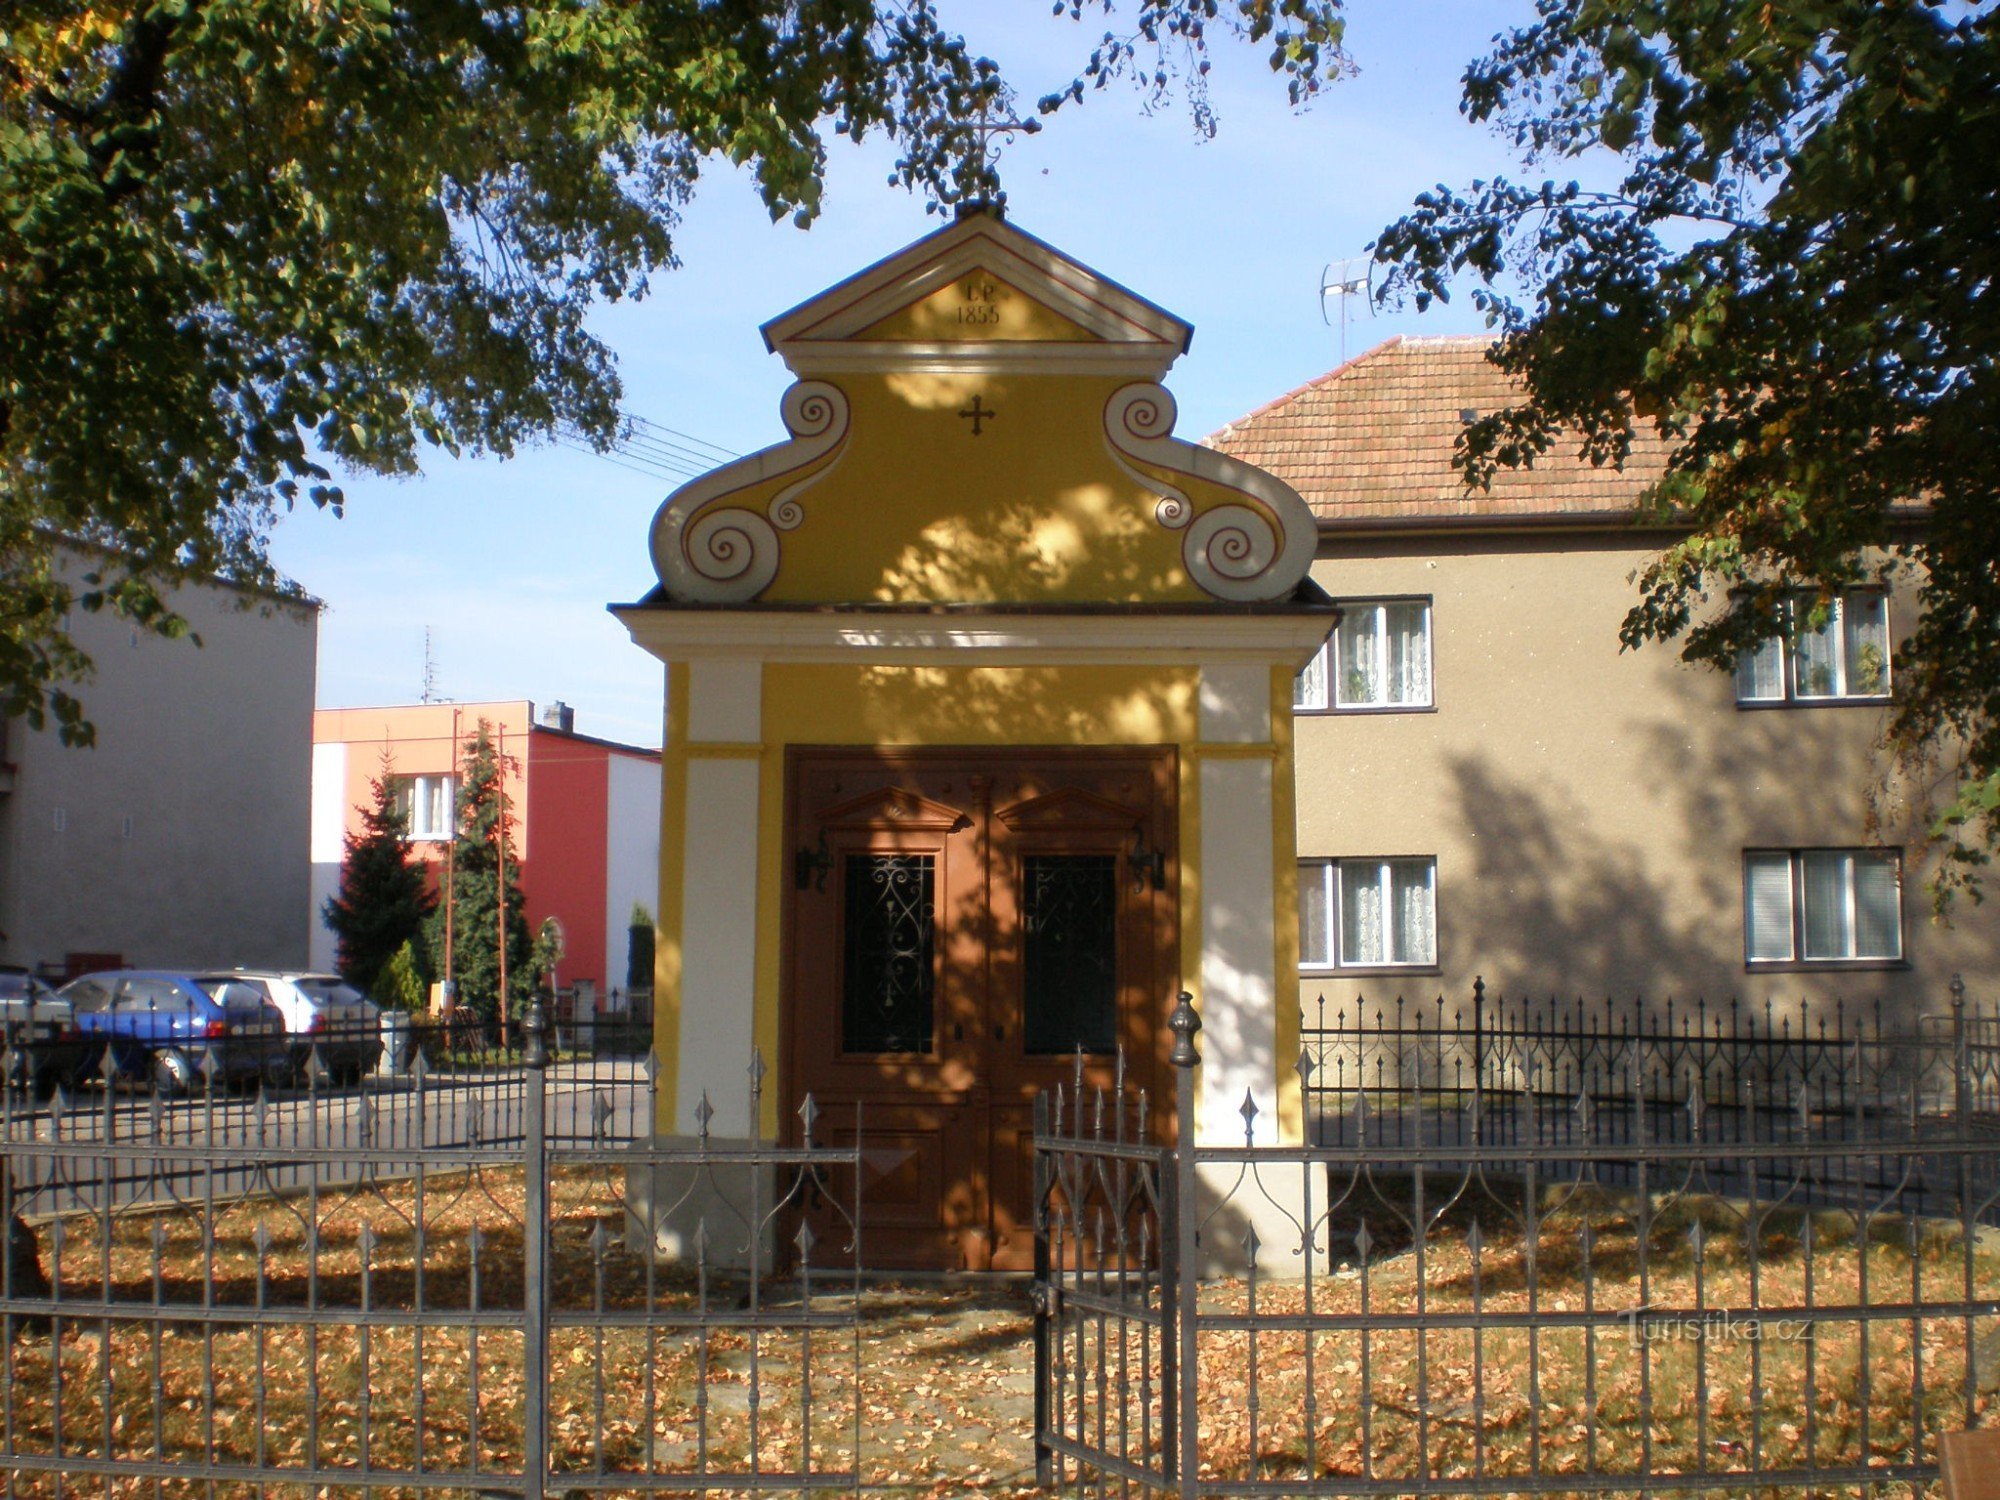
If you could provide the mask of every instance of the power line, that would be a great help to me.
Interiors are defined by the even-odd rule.
[[[661,479],[680,480],[694,478],[739,457],[733,450],[629,412],[618,412],[624,429],[603,449],[574,426],[558,429],[555,435],[558,444],[634,472]]]
[[[677,481],[695,476],[699,471],[688,468],[672,467],[646,459],[643,455],[627,454],[618,449],[602,450],[580,436],[572,436],[562,430],[555,434],[555,443],[578,453],[651,478]]]

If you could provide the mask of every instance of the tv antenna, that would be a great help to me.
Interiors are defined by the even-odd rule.
[[[443,701],[438,692],[436,659],[433,647],[433,629],[427,625],[424,631],[424,654],[421,697],[420,701],[425,704],[432,704]]]
[[[1328,300],[1333,299],[1338,305],[1337,325],[1340,333],[1340,363],[1345,364],[1347,359],[1347,332],[1353,300],[1360,298],[1369,316],[1374,316],[1374,300],[1372,292],[1373,259],[1363,256],[1330,263],[1323,269],[1320,287],[1320,303],[1323,322],[1333,327],[1337,319],[1328,312]]]

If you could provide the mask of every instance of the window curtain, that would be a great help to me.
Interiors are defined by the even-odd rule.
[[[1428,608],[1420,602],[1385,606],[1389,654],[1389,701],[1402,704],[1428,704],[1431,698],[1427,620]]]
[[[1813,630],[1801,624],[1793,640],[1795,683],[1797,694],[1802,697],[1824,697],[1840,695],[1842,689],[1838,674],[1837,651],[1837,634],[1840,628],[1838,604],[1821,629]],[[1802,621],[1811,608],[1802,600],[1795,608],[1795,619]]]
[[[1316,967],[1331,964],[1327,877],[1328,868],[1323,862],[1301,864],[1299,872],[1300,956],[1302,966]]]
[[[1750,961],[1785,961],[1793,958],[1791,858],[1786,854],[1753,855],[1746,859],[1746,954]]]
[[[1384,943],[1385,927],[1379,865],[1343,866],[1341,899],[1342,913],[1341,960],[1352,965],[1382,964],[1389,961]]]
[[[1843,599],[1841,607],[1847,673],[1846,692],[1856,695],[1880,695],[1888,692],[1889,646],[1887,624],[1887,598],[1881,595],[1858,595]]]
[[[1810,852],[1802,856],[1804,958],[1809,959],[1836,959],[1854,956],[1847,915],[1852,876],[1852,856],[1844,853]]]
[[[1739,700],[1750,701],[1782,700],[1785,695],[1783,676],[1784,666],[1783,648],[1779,639],[1773,637],[1763,641],[1752,651],[1739,658],[1736,670],[1736,691]]]
[[[1381,680],[1379,643],[1380,609],[1374,606],[1355,606],[1348,611],[1337,630],[1336,639],[1338,654],[1338,702],[1344,705],[1369,705],[1382,702],[1383,684]]]
[[[1893,857],[1863,854],[1851,856],[1854,882],[1855,958],[1893,959],[1900,957],[1900,882],[1897,862]]]
[[[1435,915],[1432,865],[1427,861],[1397,862],[1390,867],[1393,896],[1395,905],[1394,962],[1413,964],[1435,963]]]
[[[451,799],[451,777],[440,776],[425,779],[421,782],[428,794],[428,823],[425,831],[439,837],[446,837],[452,824]]]
[[[1323,646],[1296,676],[1294,687],[1294,709],[1323,709],[1328,706],[1327,687],[1327,649]]]

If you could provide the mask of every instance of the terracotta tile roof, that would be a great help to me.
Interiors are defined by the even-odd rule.
[[[1438,522],[1627,516],[1664,461],[1664,444],[1642,427],[1625,469],[1597,468],[1577,456],[1575,443],[1561,441],[1530,470],[1500,470],[1488,491],[1468,490],[1450,461],[1466,409],[1486,414],[1518,400],[1517,384],[1486,360],[1489,339],[1475,336],[1394,338],[1223,428],[1205,440],[1208,446],[1262,467],[1296,487],[1325,525],[1348,526],[1407,520]]]

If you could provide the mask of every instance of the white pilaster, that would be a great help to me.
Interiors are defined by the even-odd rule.
[[[1204,743],[1253,744],[1270,740],[1270,663],[1261,661],[1225,663],[1206,661],[1201,664],[1199,692],[1199,734]]]
[[[1244,1126],[1239,1110],[1248,1089],[1267,1113],[1275,1107],[1276,1057],[1272,764],[1261,759],[1205,759],[1200,766],[1201,932],[1200,1012],[1203,1071],[1198,1140],[1204,1144],[1242,1144]]]
[[[688,739],[690,743],[755,743],[761,738],[761,662],[755,660],[727,659],[723,660],[695,660],[689,663]]]
[[[695,1111],[705,1091],[714,1113],[709,1132],[719,1136],[747,1136],[752,1132],[746,1091],[754,1038],[757,887],[756,864],[760,767],[756,759],[692,759],[688,766],[684,840],[681,1015],[675,1128],[690,1135],[697,1130]]]

